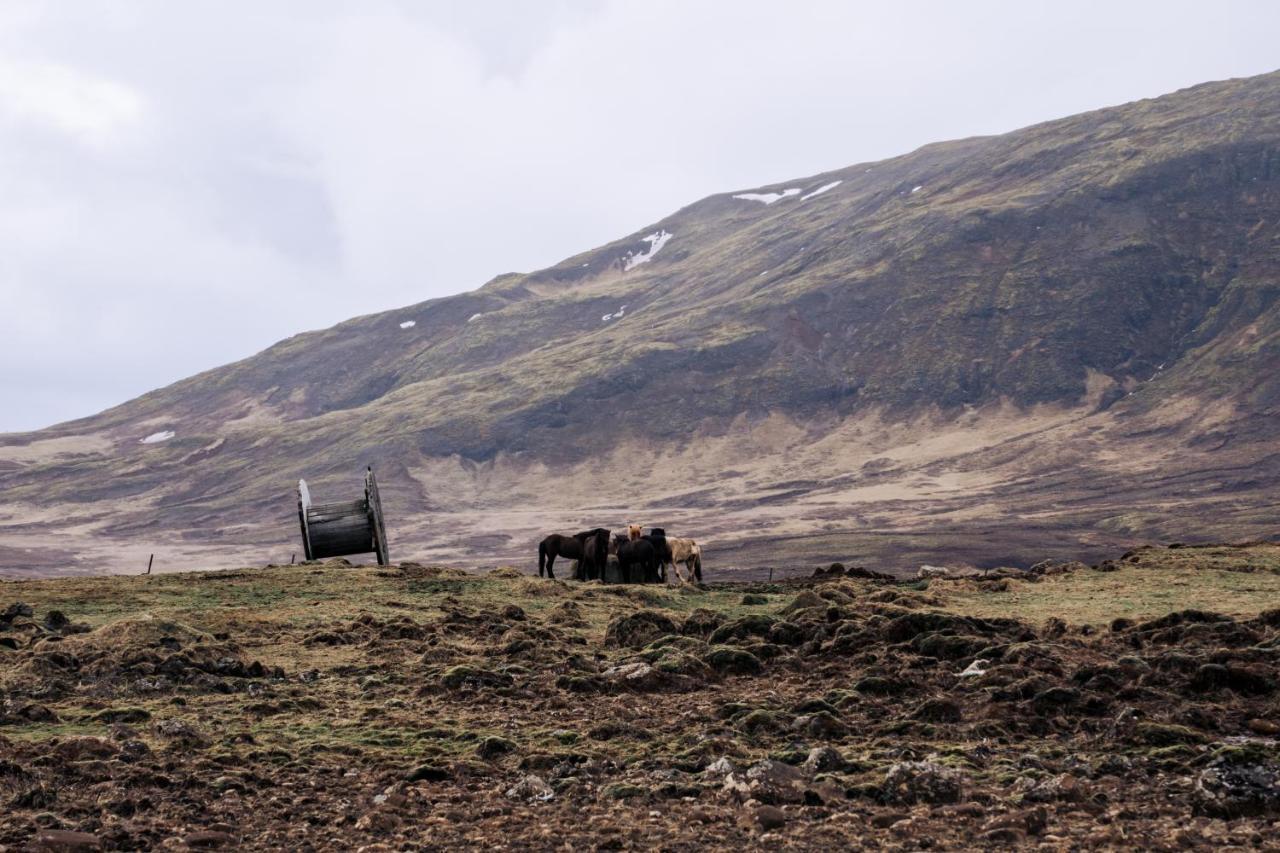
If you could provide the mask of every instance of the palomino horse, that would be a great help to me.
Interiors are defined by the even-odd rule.
[[[672,563],[675,574],[680,581],[687,584],[692,579],[696,577],[698,582],[702,582],[702,570],[701,547],[695,540],[688,538],[671,538],[666,538],[668,560]],[[683,563],[690,576],[687,580],[681,573],[679,567],[679,563]]]

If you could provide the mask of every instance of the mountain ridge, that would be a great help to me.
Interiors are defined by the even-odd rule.
[[[93,416],[32,433],[0,437],[0,507],[11,513],[0,542],[44,531],[58,541],[67,527],[205,545],[285,546],[288,483],[300,476],[341,479],[372,461],[392,500],[401,502],[403,539],[430,554],[471,559],[515,559],[534,530],[519,523],[489,536],[455,519],[448,546],[431,540],[449,506],[501,516],[547,505],[530,523],[570,526],[594,505],[622,515],[655,504],[702,534],[752,540],[749,518],[702,524],[701,516],[769,502],[789,491],[801,516],[764,522],[766,532],[820,536],[826,524],[871,529],[851,519],[868,510],[889,529],[914,529],[929,509],[921,497],[855,498],[880,480],[908,484],[991,463],[1000,474],[977,493],[939,500],[949,518],[1005,529],[1017,516],[990,493],[1030,475],[1052,476],[1054,464],[906,454],[865,472],[872,450],[927,442],[925,422],[942,435],[1005,434],[1004,450],[1038,456],[1034,430],[1045,427],[1059,452],[1080,454],[1075,480],[1115,478],[1120,456],[1138,446],[1211,490],[1186,505],[1222,507],[1226,533],[1259,534],[1258,496],[1276,482],[1270,415],[1280,401],[1280,197],[1275,187],[1280,147],[1280,73],[1193,86],[1178,93],[1046,122],[1006,134],[926,145],[906,155],[747,190],[713,194],[633,233],[534,273],[499,275],[477,290],[360,317],[288,338],[247,359],[207,371]],[[1168,528],[1152,518],[1129,525],[1103,495],[1050,531],[1152,537]],[[695,471],[682,478],[724,483],[724,494],[706,507],[677,501],[699,491],[629,470],[628,453]],[[766,433],[749,465],[688,466],[735,429]],[[809,462],[813,477],[790,470],[785,456],[826,440],[834,455]],[[33,508],[57,506],[80,521],[75,525],[30,521]],[[0,557],[0,568],[19,572],[32,558],[26,546],[18,558]],[[486,497],[478,482],[486,472],[506,485]],[[169,429],[176,437],[146,446],[139,439]],[[532,475],[548,483],[541,492],[521,480]],[[140,499],[146,511],[111,506]],[[1213,453],[1233,460],[1222,475]],[[966,453],[997,457],[1000,446]],[[790,559],[788,549],[756,560]],[[590,488],[559,481],[586,477]]]

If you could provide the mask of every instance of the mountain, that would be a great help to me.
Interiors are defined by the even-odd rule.
[[[1280,73],[1216,83],[993,136],[930,145],[906,155],[771,186],[710,196],[624,238],[535,273],[501,275],[476,291],[360,318],[288,339],[246,360],[203,373],[94,416],[36,432],[0,436],[0,567],[8,572],[137,570],[154,551],[161,566],[179,559],[211,565],[287,558],[298,549],[292,484],[305,475],[320,499],[354,498],[366,462],[378,470],[394,556],[470,563],[529,562],[539,532],[638,521],[706,539],[709,566],[785,566],[834,559],[900,569],[926,561],[1021,565],[1059,552],[1098,553],[1132,541],[1264,536],[1276,528],[1268,509],[1280,478],[1276,417],[1280,380]]]

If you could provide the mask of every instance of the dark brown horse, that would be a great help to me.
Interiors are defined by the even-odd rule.
[[[646,538],[642,538],[624,543],[618,549],[617,554],[623,583],[649,583],[658,582],[659,557],[653,543]]]
[[[582,580],[590,580],[599,579],[603,581],[609,552],[609,544],[610,530],[602,528],[598,528],[587,532],[583,542],[583,554],[579,561],[577,579]]]
[[[539,577],[545,576],[554,579],[553,565],[556,558],[561,557],[571,560],[582,560],[585,534],[570,536],[559,534],[551,534],[542,540],[538,545],[539,569]]]
[[[571,536],[552,534],[543,539],[539,545],[539,577],[546,576],[554,579],[553,565],[557,557],[579,561],[578,579],[583,579],[588,568],[584,565],[588,542],[597,543],[592,545],[591,564],[596,567],[597,573],[602,573],[607,549],[609,531],[601,528],[591,530],[580,532]]]

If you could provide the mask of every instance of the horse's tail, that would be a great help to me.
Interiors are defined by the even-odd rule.
[[[544,576],[547,552],[547,548],[545,540],[540,542],[538,548],[538,560],[539,578]]]
[[[698,582],[702,582],[702,572],[701,547],[695,547],[694,552],[694,575]]]

